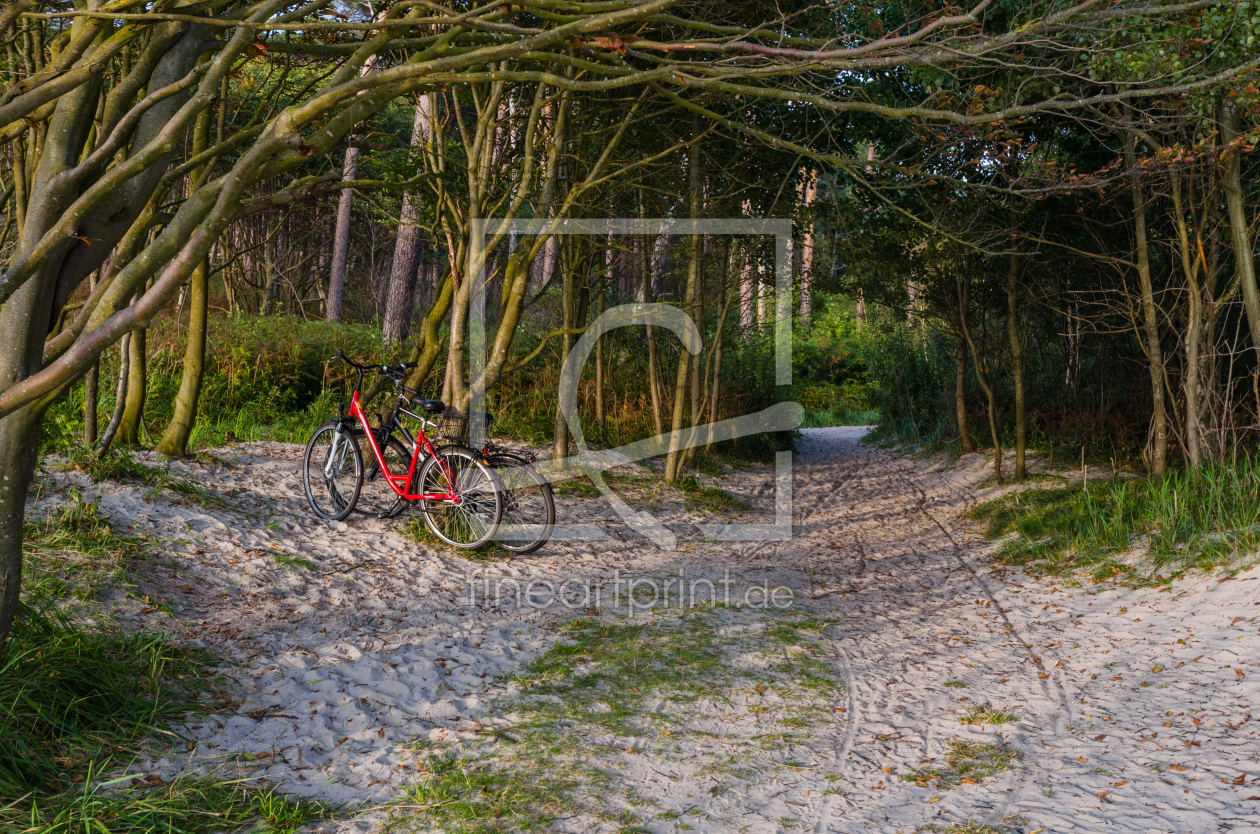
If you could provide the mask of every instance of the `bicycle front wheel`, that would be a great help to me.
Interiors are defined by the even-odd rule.
[[[536,551],[550,539],[555,523],[554,501],[550,484],[526,458],[510,453],[499,453],[491,456],[487,461],[502,487],[503,513],[495,539],[504,549],[515,553],[526,554]]]
[[[423,508],[426,526],[438,538],[449,545],[463,549],[474,549],[484,544],[494,536],[502,515],[501,487],[495,475],[478,454],[460,446],[448,446],[436,451],[436,455],[426,461],[419,475],[419,493],[424,494],[450,494],[454,498],[423,501]]]
[[[329,423],[316,430],[307,445],[303,466],[303,482],[309,506],[318,517],[328,520],[340,521],[348,517],[355,507],[363,482],[363,461],[354,437],[335,423]]]

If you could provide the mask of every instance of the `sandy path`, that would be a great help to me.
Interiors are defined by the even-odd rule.
[[[299,494],[296,447],[261,443],[222,454],[233,462],[189,465],[190,475],[225,498],[226,506],[185,506],[135,488],[89,487],[74,474],[49,476],[48,503],[70,485],[96,496],[115,523],[185,542],[168,566],[148,569],[141,591],[170,602],[173,614],[155,623],[204,642],[240,665],[226,669],[242,699],[237,711],[193,730],[197,744],[180,759],[150,763],[160,773],[241,760],[284,789],[346,803],[385,802],[414,779],[417,740],[477,739],[475,729],[501,724],[514,696],[495,679],[556,643],[555,628],[577,611],[521,609],[467,598],[469,569],[522,579],[563,577],[608,582],[614,574],[720,576],[729,570],[738,587],[763,581],[792,587],[800,607],[837,621],[813,649],[847,684],[784,749],[753,753],[731,710],[749,706],[743,694],[716,696],[694,716],[728,726],[715,734],[627,752],[616,763],[618,787],[681,816],[645,819],[655,830],[756,831],[907,831],[971,819],[1025,831],[1253,831],[1260,806],[1260,722],[1250,720],[1260,674],[1256,644],[1260,587],[1247,572],[1226,583],[1202,579],[1163,593],[1075,588],[990,570],[985,548],[961,513],[991,493],[976,489],[988,473],[979,457],[940,470],[863,447],[858,429],[807,430],[795,472],[795,535],[791,541],[730,547],[700,542],[691,525],[703,516],[671,504],[661,514],[686,549],[663,554],[624,528],[598,499],[561,501],[563,518],[599,524],[609,537],[604,543],[558,543],[535,558],[475,563],[401,539],[386,521],[327,526],[309,518]],[[914,768],[943,768],[948,743],[959,741],[1014,748],[1013,770],[946,790],[933,780],[921,787],[900,778]],[[725,483],[765,519],[774,511],[768,468],[730,474]],[[997,726],[961,724],[966,709],[985,702],[1017,719]],[[748,765],[715,790],[718,753]],[[558,830],[597,830],[599,823],[573,818]],[[771,721],[759,707],[749,730]]]

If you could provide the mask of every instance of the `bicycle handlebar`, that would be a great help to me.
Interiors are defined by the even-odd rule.
[[[339,359],[358,371],[359,379],[356,388],[361,387],[363,373],[369,371],[375,371],[379,374],[392,377],[396,383],[400,383],[406,370],[418,367],[418,362],[403,362],[393,366],[384,364],[363,364],[355,362],[345,355],[340,349],[336,354],[328,359],[329,363]]]

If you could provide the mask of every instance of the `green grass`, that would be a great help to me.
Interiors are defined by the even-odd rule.
[[[1018,718],[1013,712],[995,709],[987,703],[974,705],[969,707],[964,715],[959,718],[960,723],[972,725],[983,724],[989,724],[993,725],[1016,722]]]
[[[967,686],[967,685],[964,681],[955,679],[951,679],[944,682],[942,685],[946,687],[963,688]]]
[[[332,812],[330,806],[291,798],[249,781],[185,776],[167,784],[125,772],[133,757],[154,745],[176,740],[166,725],[204,712],[213,705],[204,701],[209,654],[173,645],[163,634],[126,634],[98,624],[89,628],[73,623],[63,614],[22,605],[8,644],[0,652],[0,830],[32,834],[208,834],[239,829],[253,822],[255,830],[287,834]]]
[[[576,779],[538,771],[525,771],[494,766],[493,762],[462,759],[452,753],[430,755],[423,765],[420,781],[406,789],[404,801],[393,809],[394,825],[402,821],[401,811],[425,810],[428,822],[437,824],[441,831],[452,834],[531,831],[547,828],[559,817],[574,810],[567,796],[581,784]]]
[[[874,409],[866,410],[856,410],[824,408],[815,410],[807,408],[800,428],[821,428],[841,426],[861,426],[874,425],[879,422],[880,412]]]
[[[12,808],[0,810],[0,827],[29,834],[210,834],[249,827],[259,834],[290,834],[311,822],[329,816],[332,809],[321,803],[291,798],[266,788],[253,787],[242,781],[219,781],[203,777],[188,777],[161,786],[125,787],[98,783],[49,800],[36,800],[18,816]]]
[[[1260,547],[1260,461],[1250,457],[1233,466],[1208,464],[1193,472],[1173,471],[1162,478],[1092,483],[1087,490],[1077,487],[1029,490],[982,504],[971,511],[971,518],[986,523],[989,538],[1009,537],[996,556],[1002,564],[1018,565],[1036,574],[1068,575],[1085,572],[1095,581],[1118,579],[1136,584],[1165,581],[1185,571],[1204,571],[1229,565]],[[1125,557],[1139,543],[1146,544],[1146,553],[1137,561]]]
[[[125,584],[125,568],[145,545],[145,540],[117,533],[100,513],[98,506],[71,493],[68,501],[43,518],[28,518],[24,525],[23,589],[26,598],[37,603],[70,599],[94,601],[105,591]]]
[[[945,755],[946,768],[922,768],[913,770],[903,775],[902,779],[907,782],[913,782],[921,786],[928,786],[934,783],[936,787],[947,790],[969,783],[979,784],[983,780],[1010,770],[1020,755],[1016,749],[1004,743],[987,743],[958,741],[949,743],[949,752]]]
[[[61,790],[90,766],[99,771],[119,755],[126,755],[154,734],[165,733],[164,724],[204,708],[197,700],[208,655],[176,647],[160,634],[124,634],[99,624],[89,629],[74,624],[64,615],[23,605],[0,659],[0,738],[7,740],[0,748],[0,800],[14,800],[26,794]]]

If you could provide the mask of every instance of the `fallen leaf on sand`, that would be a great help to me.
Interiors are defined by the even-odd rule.
[[[959,781],[967,784],[978,784],[974,780],[969,777],[965,776]]]
[[[1101,734],[1093,738],[1096,741],[1102,741],[1106,738],[1106,734]]]
[[[940,796],[935,796],[928,799],[926,803],[934,803],[940,801]],[[1260,799],[1260,797],[1253,797],[1250,799]]]
[[[1175,771],[1183,772],[1188,770],[1186,767],[1178,765],[1171,765],[1171,769]]]

